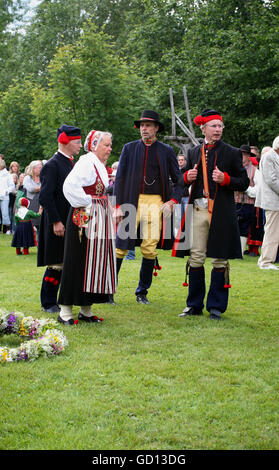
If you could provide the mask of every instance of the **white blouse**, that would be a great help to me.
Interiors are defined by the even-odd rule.
[[[109,184],[108,174],[105,166],[93,152],[89,152],[88,154],[82,155],[66,178],[63,185],[63,192],[65,197],[69,202],[72,207],[86,207],[91,205],[92,201],[91,195],[86,194],[83,187],[92,185],[96,182],[97,174],[95,169],[95,165],[104,185],[107,188]]]

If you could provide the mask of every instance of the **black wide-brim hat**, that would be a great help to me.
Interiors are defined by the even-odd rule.
[[[241,145],[240,149],[241,151],[251,155],[252,156],[256,157],[256,154],[252,152],[250,146],[246,145]]]
[[[164,125],[160,122],[160,118],[158,113],[154,111],[150,110],[144,110],[142,113],[141,118],[138,120],[134,121],[134,124],[136,128],[139,128],[140,127],[140,123],[144,121],[151,121],[158,125],[159,127],[158,133],[159,132],[163,132],[164,130]]]

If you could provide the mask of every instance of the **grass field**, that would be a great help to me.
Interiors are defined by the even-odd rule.
[[[211,321],[206,310],[201,318],[178,318],[185,305],[187,288],[183,287],[185,260],[172,258],[169,252],[159,252],[159,261],[163,268],[154,280],[149,294],[150,306],[136,304],[134,292],[137,282],[141,256],[138,250],[136,260],[124,262],[120,274],[118,292],[115,297],[117,306],[99,305],[94,312],[106,319],[102,324],[81,324],[62,327],[70,343],[64,353],[52,359],[41,358],[31,363],[22,362],[0,365],[1,383],[1,410],[0,449],[11,450],[147,450],[198,450],[237,449],[270,450],[279,448],[279,409],[278,405],[279,347],[278,327],[279,323],[278,272],[257,269],[257,259],[246,256],[244,260],[231,261],[231,283],[229,307],[221,322]],[[0,235],[0,308],[10,311],[17,310],[37,318],[48,317],[41,310],[39,298],[41,281],[44,269],[36,267],[36,248],[32,248],[29,256],[15,256],[15,249],[10,247],[11,236]],[[0,345],[13,345],[17,340],[10,337],[0,337]],[[207,260],[206,273],[208,283],[211,267]],[[74,306],[74,313],[76,318],[80,309]]]

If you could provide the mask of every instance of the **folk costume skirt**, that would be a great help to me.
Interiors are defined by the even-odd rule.
[[[21,248],[21,247],[26,248],[37,246],[37,242],[36,237],[34,230],[33,223],[29,220],[25,221],[22,221],[17,224],[13,237],[11,245],[12,247]]]
[[[81,306],[90,305],[94,303],[107,303],[110,294],[116,293],[117,277],[116,268],[115,237],[111,211],[108,202],[107,197],[102,197],[93,197],[88,222],[81,227],[74,222],[76,209],[72,208],[69,214],[66,227],[64,258],[60,290],[58,302],[61,305],[77,305]]]

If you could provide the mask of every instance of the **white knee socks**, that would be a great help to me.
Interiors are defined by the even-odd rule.
[[[84,316],[88,317],[92,316],[91,307],[91,305],[87,306],[82,306],[80,307],[80,311]]]
[[[72,306],[66,305],[60,305],[61,310],[59,314],[62,320],[67,321],[71,319],[73,319],[72,308]]]

